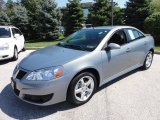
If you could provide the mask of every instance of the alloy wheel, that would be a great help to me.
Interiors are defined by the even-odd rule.
[[[82,102],[88,100],[89,98],[92,94],[94,90],[94,81],[92,77],[88,76],[85,76],[81,78],[77,83],[75,87],[74,93],[75,97],[77,100]]]
[[[152,52],[149,52],[146,58],[146,64],[145,62],[146,68],[149,68],[151,66],[153,58]]]

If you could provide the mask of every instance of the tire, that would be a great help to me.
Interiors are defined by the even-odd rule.
[[[144,63],[142,67],[142,69],[146,70],[150,68],[152,64],[153,58],[153,52],[151,51],[149,51],[145,59]]]
[[[26,50],[25,46],[22,50],[22,52],[25,52]]]
[[[16,47],[14,49],[14,54],[12,60],[15,61],[18,59],[18,51]]]
[[[22,52],[26,51],[25,42],[24,44],[24,48],[23,46]]]
[[[78,75],[71,81],[68,92],[67,97],[67,101],[72,104],[72,105],[77,106],[84,104],[90,100],[95,92],[97,87],[97,82],[96,78],[93,74],[88,72],[83,72],[85,73],[82,73]]]

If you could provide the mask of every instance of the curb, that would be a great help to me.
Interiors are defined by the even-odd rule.
[[[154,54],[156,54],[160,55],[160,51],[155,51]]]
[[[28,50],[37,50],[42,48],[44,47],[28,47],[24,49]]]

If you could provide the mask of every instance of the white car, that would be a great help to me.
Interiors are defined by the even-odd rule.
[[[0,60],[9,59],[11,58],[13,60],[17,60],[18,58],[18,53],[24,49],[24,45],[25,41],[24,37],[21,31],[17,28],[13,26],[0,26]]]

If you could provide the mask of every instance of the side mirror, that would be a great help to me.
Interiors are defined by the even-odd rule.
[[[121,46],[115,43],[110,43],[108,46],[109,49],[111,50],[116,49],[120,49],[121,47]]]
[[[20,34],[14,34],[15,39],[16,38],[20,36]]]

